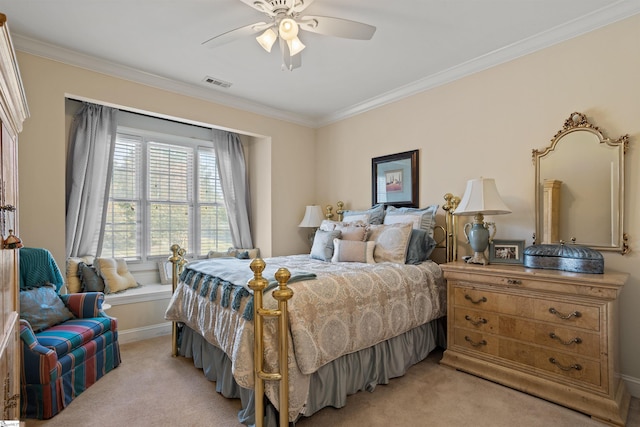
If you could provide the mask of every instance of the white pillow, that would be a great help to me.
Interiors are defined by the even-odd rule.
[[[358,262],[371,264],[375,263],[374,254],[375,242],[371,241],[364,241],[348,240],[334,239],[334,253],[331,262]]]
[[[388,207],[384,218],[384,224],[386,225],[402,223],[411,223],[414,229],[421,229],[428,232],[430,237],[433,237],[436,215],[439,205],[435,204],[422,209],[412,208],[398,208],[391,206]]]
[[[113,293],[132,288],[137,287],[138,285],[134,277],[128,270],[127,264],[124,259],[106,258],[96,258],[95,264],[100,275],[103,279],[105,284],[105,293]]]
[[[411,223],[404,223],[400,224],[380,225],[369,225],[369,232],[368,241],[375,241],[374,258],[376,263],[385,262],[392,262],[402,264],[406,263],[406,256],[411,233],[413,228]]]

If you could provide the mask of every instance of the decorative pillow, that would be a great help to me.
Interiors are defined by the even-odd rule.
[[[407,251],[406,260],[405,264],[419,264],[424,261],[428,260],[436,245],[436,241],[431,237],[428,234],[425,230],[412,229]]]
[[[213,251],[208,252],[208,258],[224,258],[233,257],[228,250],[228,251],[223,252]]]
[[[332,231],[339,227],[364,227],[369,224],[364,221],[360,220],[350,221],[347,222],[343,221],[323,220],[319,228],[320,230],[327,231]]]
[[[385,262],[391,262],[405,264],[407,250],[412,228],[412,224],[407,223],[403,224],[381,225],[369,225],[369,232],[368,241],[375,241],[374,259],[376,263]]]
[[[334,249],[333,239],[340,238],[341,232],[337,230],[329,231],[317,230],[314,239],[310,255],[310,258],[326,261],[330,261],[333,255]]]
[[[341,231],[341,239],[343,240],[362,241],[366,241],[367,230],[364,226],[342,225],[345,223],[337,223],[335,230]]]
[[[414,229],[421,229],[427,231],[432,239],[434,234],[435,220],[436,215],[439,205],[435,204],[422,209],[410,208],[396,208],[392,206],[388,206],[384,220],[384,224],[408,223],[412,223]]]
[[[80,278],[81,284],[81,292],[105,292],[105,285],[104,281],[97,272],[94,267],[82,262],[78,264],[78,273]]]
[[[105,293],[116,293],[131,288],[137,287],[138,285],[133,276],[128,270],[127,264],[124,259],[106,258],[96,258],[95,264],[105,284]]]
[[[229,248],[228,253],[232,256],[240,259],[254,259],[259,257],[260,253],[259,248]],[[240,257],[244,257],[245,258],[240,258]]]
[[[334,239],[334,253],[331,262],[355,262],[368,263],[372,264],[375,263],[374,254],[375,242],[371,241],[362,241],[348,240]]]
[[[343,221],[347,222],[347,221],[351,222],[359,220],[369,224],[382,224],[384,219],[385,215],[384,205],[378,204],[367,210],[360,211],[348,210],[344,211],[343,216]]]
[[[46,284],[41,286],[20,291],[20,317],[28,321],[35,333],[37,332],[68,320],[74,318],[74,316],[65,305],[56,292],[54,284]]]
[[[92,265],[94,258],[93,256],[86,256],[82,257],[71,257],[67,259],[66,267],[67,293],[78,293],[82,292],[82,283],[80,278],[79,265],[80,263],[84,263],[87,265]]]

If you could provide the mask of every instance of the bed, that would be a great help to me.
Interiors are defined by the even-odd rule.
[[[232,258],[204,260],[189,263],[174,281],[175,289],[165,317],[174,322],[176,335],[174,346],[177,355],[193,358],[195,366],[203,370],[208,379],[216,382],[216,390],[227,398],[240,398],[242,406],[237,418],[245,425],[263,424],[255,420],[256,405],[261,420],[262,393],[254,394],[256,365],[267,372],[278,372],[280,343],[278,320],[268,317],[261,320],[263,357],[255,359],[254,322],[255,306],[259,299],[246,284],[256,277],[256,263],[262,263],[260,274],[269,286],[261,295],[261,307],[272,312],[280,307],[270,290],[288,288],[294,293],[285,306],[288,319],[285,328],[287,348],[286,386],[277,381],[264,381],[265,409],[264,425],[276,425],[281,400],[288,399],[288,415],[282,419],[291,422],[309,416],[326,406],[343,407],[347,396],[362,390],[373,391],[377,384],[387,384],[391,378],[402,376],[410,366],[423,360],[437,346],[445,347],[446,286],[439,265],[431,260],[407,264],[403,262],[368,262],[373,251],[365,248],[364,262],[340,260],[349,250],[348,241],[341,242],[337,238],[330,259],[314,259],[315,240],[311,253],[254,260],[243,260]],[[443,260],[452,259],[455,239],[451,203],[457,200],[448,194],[445,198],[446,227],[440,227],[443,238],[434,253],[444,252]],[[374,226],[367,224],[368,233],[391,229],[397,234],[406,229],[404,224]],[[174,271],[179,272],[181,262],[174,245]],[[289,276],[286,281],[277,275],[284,266]],[[350,231],[343,227],[341,237],[346,238]],[[351,225],[346,218],[336,223]],[[374,247],[385,247],[377,239]],[[282,395],[280,387],[285,387],[288,395]]]

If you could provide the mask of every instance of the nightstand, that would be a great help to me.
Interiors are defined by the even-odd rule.
[[[624,426],[628,412],[630,396],[619,374],[618,331],[618,296],[628,277],[625,273],[586,274],[526,268],[520,265],[504,265],[494,264],[486,266],[456,262],[442,265],[448,288],[447,348],[440,363],[583,412],[605,423]]]

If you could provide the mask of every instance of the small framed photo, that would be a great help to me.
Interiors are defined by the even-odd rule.
[[[172,262],[168,261],[159,261],[158,266],[161,284],[166,285],[172,284],[173,266]]]
[[[494,239],[489,246],[489,262],[497,264],[522,264],[523,262],[524,240],[502,240]]]

